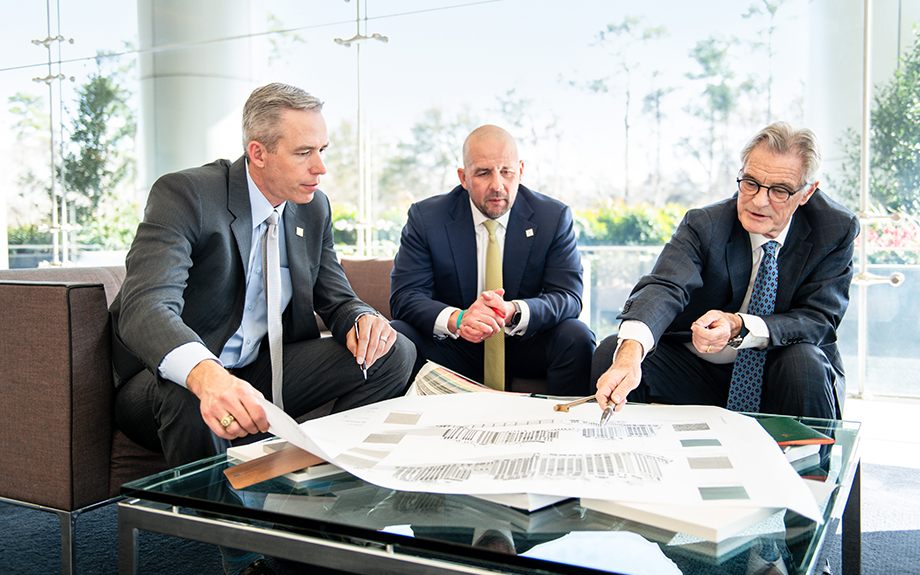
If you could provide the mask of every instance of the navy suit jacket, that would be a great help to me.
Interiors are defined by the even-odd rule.
[[[737,218],[737,195],[712,205],[688,211],[672,238],[664,248],[651,273],[643,277],[632,291],[618,318],[641,321],[650,327],[656,342],[663,337],[686,341],[691,340],[690,324],[712,308],[731,313],[738,311],[748,288],[752,271],[752,249],[749,235]],[[767,349],[805,342],[821,347],[829,359],[842,374],[843,370],[836,343],[836,331],[848,305],[850,284],[853,273],[854,240],[859,230],[858,217],[817,190],[807,203],[799,207],[794,214],[787,237],[778,257],[779,282],[774,313],[763,318],[770,331],[770,342]]]
[[[433,334],[436,317],[447,305],[465,309],[477,299],[477,250],[469,194],[462,186],[457,186],[451,192],[423,200],[411,206],[391,275],[391,311],[393,318],[405,321],[424,334]],[[517,299],[526,301],[532,315],[524,338],[553,327],[563,320],[578,317],[582,309],[583,271],[574,233],[571,209],[561,202],[530,190],[521,184],[511,210],[503,250],[503,283],[506,301]]]
[[[223,160],[159,177],[150,191],[144,216],[126,260],[126,279],[110,308],[115,335],[125,347],[156,375],[158,367],[167,353],[186,342],[201,341],[216,357],[241,323],[253,226],[244,158],[233,163]],[[334,251],[329,200],[320,190],[309,204],[288,203],[283,213],[286,246],[293,290],[292,299],[282,315],[284,343],[320,337],[313,311],[321,317],[336,339],[343,344],[357,314],[374,310],[356,298]],[[133,374],[118,374],[124,380]]]

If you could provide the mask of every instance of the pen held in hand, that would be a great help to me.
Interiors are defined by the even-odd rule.
[[[611,401],[604,410],[601,416],[600,422],[600,426],[604,427],[610,418],[614,411],[614,405]]]
[[[359,333],[358,320],[356,319],[354,323],[355,336],[356,340],[356,351],[359,344]],[[366,361],[362,361],[360,364],[363,374],[365,380],[367,380],[367,368]]]

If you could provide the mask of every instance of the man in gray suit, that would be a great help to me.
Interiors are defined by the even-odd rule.
[[[618,411],[626,401],[728,406],[736,361],[745,349],[766,351],[759,402],[750,411],[827,418],[840,418],[845,390],[843,367],[836,343],[836,330],[846,310],[852,272],[853,243],[859,229],[857,217],[822,193],[815,178],[821,160],[816,137],[809,129],[797,130],[784,123],[775,123],[758,133],[743,150],[738,193],[729,199],[687,213],[650,274],[638,281],[622,310],[619,333],[604,340],[595,353],[591,372],[601,407],[612,401]],[[775,307],[771,313],[757,314],[748,312],[755,281],[765,253],[771,253],[776,245]]]
[[[296,418],[334,399],[336,412],[403,394],[415,357],[414,346],[354,294],[334,251],[329,199],[319,189],[320,176],[326,172],[322,156],[328,144],[321,102],[301,89],[273,83],[253,91],[243,110],[244,156],[232,163],[226,160],[162,176],[150,190],[144,217],[126,260],[127,276],[111,308],[114,332],[113,351],[119,383],[116,399],[116,423],[131,439],[152,450],[162,451],[173,467],[222,452],[233,439],[268,430],[268,421],[255,396],[271,397],[271,359],[264,338],[268,329],[265,292],[262,280],[262,233],[272,212],[280,213],[279,237],[283,338],[283,402],[285,410]],[[333,337],[321,338],[313,312],[320,316]]]

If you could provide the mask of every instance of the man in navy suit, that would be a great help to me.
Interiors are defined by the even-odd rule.
[[[574,233],[571,210],[562,203],[520,185],[523,169],[514,140],[504,129],[487,124],[471,132],[463,146],[463,167],[458,169],[460,184],[448,193],[417,202],[410,208],[391,276],[391,310],[394,328],[414,341],[418,349],[417,370],[427,358],[478,381],[484,381],[484,341],[490,337],[505,337],[505,382],[510,383],[513,377],[546,378],[549,394],[584,395],[593,391],[588,380],[595,343],[593,333],[578,317],[582,309],[583,271]],[[485,221],[498,221],[496,233],[501,250],[503,289],[484,290],[488,236]]]
[[[739,192],[735,196],[704,208],[690,210],[661,254],[652,272],[638,281],[623,308],[618,336],[607,337],[596,350],[592,375],[601,407],[614,402],[618,411],[626,401],[727,406],[734,364],[739,348],[766,350],[759,412],[830,418],[840,418],[845,390],[843,367],[836,343],[836,330],[847,308],[855,237],[859,228],[857,217],[821,192],[815,179],[821,159],[815,135],[808,129],[797,130],[782,122],[766,127],[748,143],[742,153],[742,168],[738,175]],[[780,245],[776,256],[778,275],[774,312],[762,315],[746,314],[765,245],[771,239]]]

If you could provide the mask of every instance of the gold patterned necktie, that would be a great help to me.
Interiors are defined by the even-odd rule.
[[[271,365],[272,371],[272,399],[274,404],[283,410],[282,387],[283,379],[282,364],[283,360],[282,353],[281,292],[280,263],[278,231],[279,214],[275,210],[266,220],[266,229],[262,238],[262,266],[267,308],[267,322]]]
[[[486,386],[498,390],[504,390],[505,376],[505,370],[504,329],[485,340],[484,367],[484,382]],[[489,219],[483,222],[488,231],[489,235],[486,259],[485,284],[485,291],[503,288],[501,251],[496,234],[498,221]]]

